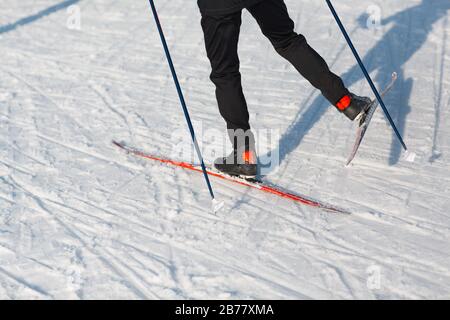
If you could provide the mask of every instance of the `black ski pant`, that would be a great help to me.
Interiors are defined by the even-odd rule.
[[[216,88],[216,96],[220,112],[227,124],[228,129],[241,129],[246,130],[250,129],[248,109],[241,85],[240,63],[238,55],[238,44],[241,22],[242,11],[234,13],[214,16],[203,14],[201,22],[203,29],[207,54],[211,64],[212,72],[210,77]],[[289,16],[284,0],[264,0],[256,5],[246,8],[256,20],[265,36],[269,39],[277,52],[294,66],[302,76],[306,78],[315,88],[319,89],[328,101],[334,105],[343,97],[349,93],[340,78],[330,71],[324,59],[312,48],[308,44],[304,36],[294,31],[294,23]]]

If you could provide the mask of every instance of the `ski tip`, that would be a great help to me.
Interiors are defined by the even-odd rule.
[[[115,141],[117,140],[112,140],[111,143],[116,146],[120,148],[124,147],[123,146],[123,144],[119,142]]]
[[[219,212],[224,206],[224,202],[222,201],[217,201],[216,199],[212,199],[212,210],[214,214],[218,214],[216,213]]]
[[[345,166],[347,168],[349,168],[353,162],[355,158],[355,155],[352,154],[346,161]]]
[[[331,209],[327,209],[326,211],[333,213],[343,214],[344,215],[349,216],[354,214],[350,211],[345,209],[339,208],[333,208]]]
[[[353,215],[353,212],[348,209],[341,207],[331,205],[327,204],[321,204],[321,205],[317,207],[325,212],[346,215]]]

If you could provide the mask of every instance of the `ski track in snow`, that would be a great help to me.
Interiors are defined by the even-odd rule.
[[[380,110],[354,163],[349,169],[343,166],[354,138],[354,127],[337,114],[287,63],[277,56],[248,13],[244,13],[240,49],[243,79],[253,124],[258,128],[280,129],[282,161],[278,170],[271,173],[267,179],[286,188],[352,210],[353,216],[330,214],[212,178],[213,188],[226,207],[216,216],[210,214],[210,201],[201,176],[125,155],[110,144],[112,139],[119,139],[148,152],[170,157],[172,151],[171,132],[188,132],[147,2],[102,0],[88,1],[2,1],[1,5],[0,34],[1,65],[0,106],[0,298],[7,299],[198,299],[202,298],[361,299],[385,299],[450,298],[450,112],[450,53],[448,44],[450,5],[445,1],[379,1],[383,13],[381,30],[375,31],[362,27],[359,15],[367,10],[364,2],[341,3],[336,7],[377,83],[381,87],[395,70],[401,77],[386,101],[410,148],[419,155],[414,163],[405,162]],[[209,76],[196,3],[173,0],[158,4],[158,10],[193,119],[207,128],[223,129]],[[326,6],[316,1],[286,1],[298,29],[355,91],[369,94],[369,89]],[[68,6],[76,3],[81,9],[81,30],[67,29]],[[379,271],[379,288],[370,287],[371,270]]]

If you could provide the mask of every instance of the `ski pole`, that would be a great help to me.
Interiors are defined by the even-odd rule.
[[[405,151],[409,151],[404,141],[393,120],[388,111],[382,98],[372,80],[360,57],[349,36],[330,0],[326,0],[327,3],[340,29],[346,40],[354,55],[372,90],[380,104],[389,122]]]
[[[172,75],[178,94],[181,105],[185,116],[192,139],[196,152],[201,163],[201,166],[206,183],[213,202],[213,207],[214,211],[218,211],[222,205],[219,203],[217,203],[204,162],[203,157],[198,144],[193,126],[190,117],[189,113],[178,78],[176,72],[170,53],[157,12],[155,5],[153,0],[149,0],[151,8],[157,27],[165,53]]]

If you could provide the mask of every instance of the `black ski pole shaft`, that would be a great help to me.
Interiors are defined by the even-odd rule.
[[[404,149],[406,151],[408,150],[406,145],[392,118],[389,113],[383,100],[381,96],[373,82],[366,68],[350,38],[336,11],[333,6],[330,0],[326,0],[327,3],[340,29],[346,40],[354,55],[372,90],[380,104],[388,120],[396,135]]]
[[[198,144],[188,110],[183,94],[176,72],[170,53],[163,31],[157,12],[155,5],[153,0],[149,0],[151,8],[159,33],[161,40],[166,56],[172,75],[178,94],[181,105],[186,119],[193,142],[196,151],[201,164],[202,169],[206,183],[208,187],[210,194],[213,200],[215,199],[214,193],[212,188],[206,168],[204,162],[203,157]]]

